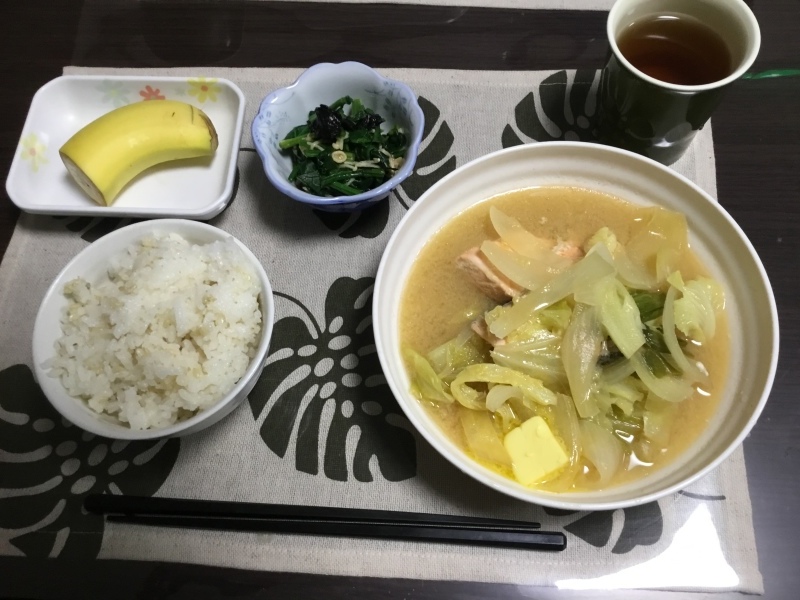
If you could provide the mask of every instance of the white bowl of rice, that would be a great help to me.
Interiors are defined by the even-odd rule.
[[[194,220],[164,219],[133,224],[107,235],[89,246],[68,263],[47,290],[36,318],[33,336],[33,359],[36,378],[47,398],[63,417],[89,432],[115,439],[146,439],[189,434],[205,428],[227,416],[245,399],[257,381],[265,363],[274,320],[274,301],[268,277],[257,258],[239,241],[225,231]]]

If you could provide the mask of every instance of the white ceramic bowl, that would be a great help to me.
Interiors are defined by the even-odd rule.
[[[145,76],[65,75],[48,82],[34,95],[6,183],[6,189],[13,202],[24,211],[36,214],[191,218],[204,220],[216,216],[228,205],[233,193],[245,106],[245,96],[234,83],[225,79]],[[183,101],[201,108],[209,117],[217,130],[219,145],[213,158],[176,161],[150,169],[124,188],[111,206],[100,206],[88,197],[69,176],[58,152],[59,148],[82,127],[119,106],[142,101],[156,101],[157,97]]]
[[[263,267],[253,253],[238,240],[234,239],[258,275],[261,290],[259,299],[262,312],[262,328],[256,353],[243,376],[229,393],[215,404],[186,420],[167,428],[137,431],[111,417],[101,416],[89,408],[86,403],[67,394],[59,379],[49,376],[44,364],[55,355],[54,344],[61,335],[60,318],[67,301],[63,294],[64,284],[79,276],[91,282],[101,280],[105,274],[110,256],[118,255],[132,244],[153,231],[174,232],[193,243],[204,244],[233,237],[225,231],[204,223],[189,220],[161,219],[133,224],[110,233],[90,245],[73,258],[58,275],[45,294],[35,321],[32,345],[35,376],[45,395],[57,411],[68,420],[83,429],[101,436],[118,439],[137,440],[183,435],[199,431],[219,421],[233,411],[247,396],[254,386],[264,367],[274,322],[274,301],[271,286]]]
[[[494,489],[520,499],[555,508],[582,510],[605,510],[645,503],[677,491],[704,475],[726,458],[743,440],[754,425],[768,397],[774,377],[778,355],[778,322],[774,297],[763,266],[745,234],[723,208],[697,186],[665,166],[626,151],[599,145],[568,142],[550,142],[519,146],[495,152],[459,168],[429,189],[411,208],[396,229],[387,246],[378,271],[374,294],[373,323],[378,354],[388,383],[410,421],[437,450],[462,471]],[[684,213],[689,223],[691,247],[725,288],[732,344],[728,380],[717,412],[702,435],[683,455],[648,477],[617,487],[596,492],[559,494],[530,489],[501,476],[471,460],[443,434],[409,390],[409,379],[401,358],[398,322],[401,294],[413,262],[425,243],[446,223],[468,207],[501,193],[523,188],[564,184],[601,191],[638,204],[653,204]]]
[[[274,91],[263,100],[252,125],[252,135],[256,149],[262,160],[265,173],[274,186],[287,196],[321,210],[343,212],[363,209],[381,200],[413,172],[424,127],[424,117],[414,92],[406,84],[382,76],[370,67],[357,62],[317,64],[305,71],[292,85]],[[307,123],[309,113],[322,104],[330,104],[346,95],[360,99],[365,105],[385,118],[384,131],[395,125],[402,127],[407,133],[409,145],[404,164],[391,179],[370,191],[352,196],[320,197],[303,191],[287,180],[292,168],[291,157],[277,146],[294,127]]]

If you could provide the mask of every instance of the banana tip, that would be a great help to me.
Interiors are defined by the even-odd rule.
[[[206,125],[209,131],[211,138],[211,153],[215,152],[218,147],[218,135],[214,125],[210,118],[201,110],[197,109],[197,113]]]

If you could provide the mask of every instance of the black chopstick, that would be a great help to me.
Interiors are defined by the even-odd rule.
[[[566,536],[559,532],[541,532],[538,523],[496,519],[388,511],[180,499],[106,495],[89,495],[83,505],[91,513],[107,515],[108,521],[143,525],[224,530],[414,540],[419,541],[460,543],[522,549],[551,550],[563,550],[566,546]]]
[[[191,516],[227,518],[246,518],[267,520],[298,519],[360,521],[379,523],[383,522],[421,525],[425,524],[463,526],[496,526],[519,527],[526,531],[540,528],[540,523],[509,520],[380,510],[270,504],[223,501],[200,500],[97,494],[87,496],[84,505],[87,511],[99,514],[145,515],[166,516]]]

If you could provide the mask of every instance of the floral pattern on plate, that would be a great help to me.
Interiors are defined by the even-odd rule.
[[[189,79],[187,94],[195,99],[202,104],[207,101],[216,102],[221,91],[216,79],[200,77],[195,79]]]
[[[31,169],[34,173],[38,172],[40,168],[49,163],[47,155],[47,146],[36,133],[30,133],[22,137],[20,144],[20,157],[29,164]]]

